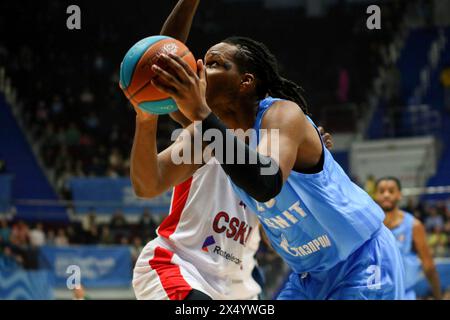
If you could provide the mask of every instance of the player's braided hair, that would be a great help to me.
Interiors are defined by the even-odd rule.
[[[262,43],[246,37],[240,37],[234,36],[221,41],[233,45],[239,49],[235,56],[236,62],[241,72],[248,72],[254,74],[257,80],[256,91],[258,99],[264,99],[267,93],[273,97],[280,98],[292,101],[298,104],[305,114],[309,115],[307,103],[303,95],[304,91],[300,86],[293,82],[280,76],[277,61],[275,57],[266,46]]]

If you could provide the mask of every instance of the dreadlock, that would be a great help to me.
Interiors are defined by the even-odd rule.
[[[307,103],[303,96],[304,90],[294,82],[280,76],[278,68],[278,64],[276,58],[264,44],[246,37],[242,37],[232,36],[221,42],[237,46],[238,50],[235,57],[238,67],[241,72],[248,72],[254,74],[257,80],[256,91],[258,99],[264,99],[267,93],[271,96],[292,101],[298,104],[305,114],[309,115]]]

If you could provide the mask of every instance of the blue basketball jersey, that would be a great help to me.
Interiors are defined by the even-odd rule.
[[[315,174],[304,174],[292,171],[279,194],[273,199],[265,203],[259,203],[237,186],[233,184],[235,190],[241,198],[243,202],[257,214],[274,248],[295,272],[299,273],[308,272],[318,272],[330,269],[338,263],[346,259],[372,237],[383,225],[384,213],[368,194],[351,181],[327,149],[323,146],[324,158],[323,170]],[[260,102],[254,127],[257,133],[250,138],[250,147],[255,149],[258,143],[261,124],[263,116],[268,109],[279,99],[268,97]],[[308,117],[309,121],[315,126],[312,120]]]
[[[404,218],[401,224],[391,230],[395,237],[399,249],[402,256],[405,269],[405,289],[408,290],[413,288],[417,282],[421,271],[421,264],[420,260],[416,254],[413,249],[413,235],[414,215],[404,211]]]

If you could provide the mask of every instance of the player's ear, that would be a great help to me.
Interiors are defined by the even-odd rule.
[[[256,84],[254,75],[250,73],[244,73],[241,78],[240,91],[243,92],[248,92],[254,90]]]

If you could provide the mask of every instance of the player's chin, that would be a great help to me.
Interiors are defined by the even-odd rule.
[[[391,211],[396,207],[391,203],[387,204],[382,204],[381,206],[384,211]]]

